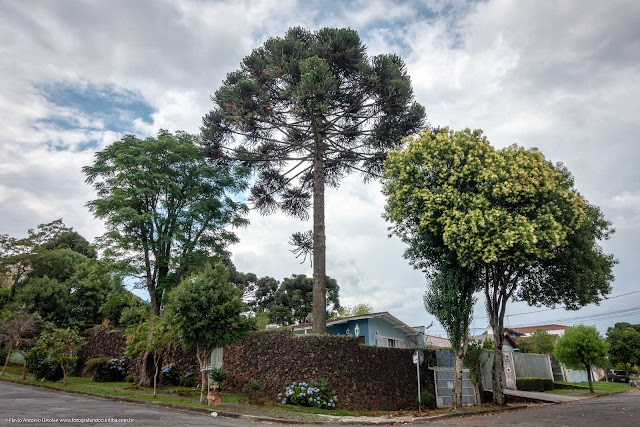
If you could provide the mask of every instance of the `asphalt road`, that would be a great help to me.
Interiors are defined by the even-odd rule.
[[[86,422],[86,419],[131,419],[133,423],[123,422],[111,425],[168,426],[257,426],[261,424],[155,408],[91,398],[0,382],[0,426],[35,425],[53,425],[58,423],[44,422],[23,422],[23,418],[72,419],[85,419],[85,422],[64,423],[68,425],[108,425],[103,422]],[[429,423],[429,426],[568,426],[593,427],[610,426],[640,426],[640,390],[626,393],[563,404],[495,414],[452,419]],[[263,424],[271,426],[275,424]]]

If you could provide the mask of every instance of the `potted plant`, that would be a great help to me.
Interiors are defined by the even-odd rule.
[[[228,372],[222,367],[218,368],[213,368],[210,373],[209,377],[214,383],[214,387],[213,392],[208,392],[208,401],[211,406],[219,406],[221,403],[221,394],[222,386],[224,382],[228,376]]]

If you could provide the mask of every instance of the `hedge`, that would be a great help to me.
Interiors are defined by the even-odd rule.
[[[537,378],[526,377],[516,379],[516,386],[517,390],[524,391],[536,391],[541,392],[554,390],[554,384],[553,380],[549,379]]]

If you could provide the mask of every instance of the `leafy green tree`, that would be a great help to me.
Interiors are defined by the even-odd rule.
[[[141,356],[147,353],[151,353],[154,365],[154,374],[153,379],[154,397],[157,396],[157,382],[159,371],[162,351],[166,349],[177,339],[175,330],[165,317],[160,317],[153,323],[152,329],[149,333],[149,323],[147,319],[141,326],[129,334],[129,340],[125,353],[130,356]],[[151,339],[146,339],[149,335]]]
[[[274,296],[273,304],[268,308],[272,319],[276,324],[288,325],[306,322],[308,317],[312,312],[314,297],[314,283],[313,279],[303,274],[298,275],[294,274],[291,278],[284,278]],[[340,306],[339,299],[339,287],[336,280],[327,276],[326,285],[327,294],[324,300],[327,302],[327,306],[322,315],[332,315],[334,310],[339,310]]]
[[[609,360],[614,364],[621,363],[628,376],[631,366],[640,362],[640,325],[632,325],[626,322],[616,323],[613,327],[609,327],[607,331],[607,340],[609,344]]]
[[[70,228],[68,231],[63,231],[55,235],[45,243],[42,247],[47,250],[62,249],[70,249],[89,258],[95,259],[97,255],[96,251],[84,237]]]
[[[64,249],[42,250],[32,257],[30,270],[27,275],[28,278],[37,278],[48,277],[62,283],[66,282],[76,273],[76,269],[89,259],[85,256],[68,248]]]
[[[86,343],[86,339],[80,336],[76,330],[69,328],[56,328],[48,324],[36,344],[37,350],[46,353],[50,358],[61,366],[63,373],[64,385],[66,386],[71,361],[76,358],[78,350]]]
[[[2,371],[0,375],[4,375],[11,355],[12,351],[16,351],[23,356],[23,380],[26,379],[27,369],[27,355],[30,349],[33,344],[39,330],[41,321],[39,316],[30,313],[24,310],[19,310],[12,312],[6,313],[0,321],[0,343],[4,343],[8,344],[7,355]]]
[[[551,335],[544,329],[537,329],[530,337],[522,339],[519,343],[522,343],[528,353],[546,354],[550,354],[553,352],[554,346],[557,336]],[[522,347],[520,348],[524,351]]]
[[[70,295],[70,315],[73,320],[73,324],[80,328],[86,327],[99,324],[102,318],[101,307],[105,302],[114,282],[120,284],[120,278],[112,273],[104,264],[96,260],[87,258],[85,262],[76,266],[74,274],[65,283],[69,289]]]
[[[566,329],[563,335],[556,341],[554,349],[554,355],[558,361],[564,364],[570,368],[582,368],[586,369],[589,383],[590,393],[594,393],[591,367],[604,367],[607,363],[607,354],[609,346],[607,342],[601,336],[595,327],[582,325],[578,325],[573,327]]]
[[[603,216],[599,208],[588,203],[575,189],[572,176],[563,165],[550,163],[537,149],[525,149],[515,145],[495,150],[479,130],[454,131],[445,128],[430,130],[410,140],[407,149],[389,154],[385,166],[386,218],[393,223],[392,229],[408,246],[405,255],[416,268],[427,271],[436,269],[443,259],[454,259],[463,267],[479,271],[483,282],[486,307],[495,338],[493,373],[494,403],[504,404],[502,381],[503,366],[501,354],[505,311],[509,300],[518,299],[533,305],[564,304],[567,309],[577,309],[586,304],[597,303],[611,291],[612,267],[618,261],[603,252],[598,243],[613,234],[612,226]]]
[[[454,264],[443,263],[439,270],[432,275],[429,287],[424,296],[425,309],[438,320],[448,335],[455,356],[454,363],[454,385],[452,395],[452,407],[456,410],[462,408],[462,384],[463,362],[466,358],[469,336],[469,329],[472,318],[475,299],[473,295],[481,286],[476,273]]]
[[[232,262],[228,261],[226,265],[230,272],[230,280],[237,286],[244,291],[243,299],[247,304],[250,310],[255,313],[265,312],[272,305],[275,294],[279,286],[279,282],[275,279],[267,276],[259,278],[253,273],[244,273],[238,272]]]
[[[359,316],[373,313],[373,307],[370,305],[365,303],[361,303],[354,306],[343,306],[337,311],[336,315],[342,317],[348,317]]]
[[[25,285],[17,290],[15,296],[15,302],[18,307],[24,307],[32,313],[38,313],[44,320],[53,322],[56,326],[68,326],[70,322],[70,313],[71,309],[70,304],[69,291],[66,285],[46,276],[41,278],[39,277],[30,278]]]
[[[38,225],[37,231],[29,228],[27,237],[23,238],[18,238],[12,237],[6,234],[0,236],[0,272],[8,279],[11,287],[24,280],[31,267],[32,257],[42,248],[44,244],[50,241],[62,233],[70,232],[72,230],[65,226],[61,218],[50,223]]]
[[[184,279],[181,284],[170,292],[166,306],[166,316],[169,323],[174,326],[180,343],[186,348],[195,349],[196,357],[202,369],[210,359],[211,353],[215,348],[228,346],[248,336],[253,326],[253,320],[243,315],[246,310],[246,306],[242,300],[243,292],[231,283],[227,269],[221,264],[217,264],[215,268],[207,267],[197,275]],[[202,371],[200,403],[204,402],[205,373]]]
[[[137,324],[144,320],[140,318],[142,314],[146,314],[146,318],[150,317],[148,311],[144,309],[142,300],[127,290],[121,282],[116,281],[111,284],[111,287],[103,303],[100,307],[100,313],[108,319],[114,324],[126,327],[132,324]]]
[[[369,58],[357,32],[350,29],[325,28],[312,32],[298,27],[290,29],[283,38],[271,38],[244,59],[239,70],[229,73],[221,88],[213,95],[214,109],[204,117],[202,132],[213,160],[236,160],[255,167],[256,179],[251,191],[251,201],[262,214],[269,214],[279,210],[304,220],[308,218],[309,207],[313,204],[313,231],[293,234],[292,239],[298,255],[312,254],[314,287],[313,318],[313,333],[323,334],[326,330],[326,279],[325,186],[337,187],[342,177],[353,172],[361,173],[365,179],[377,178],[382,172],[382,162],[388,150],[399,146],[402,139],[423,127],[425,111],[414,99],[411,84],[404,62],[397,55],[379,55]]]
[[[239,240],[230,228],[247,225],[247,220],[242,218],[247,206],[232,199],[232,195],[246,189],[246,170],[222,165],[209,165],[202,153],[200,142],[195,136],[180,132],[173,134],[161,130],[155,138],[141,139],[128,135],[96,153],[94,165],[83,168],[88,183],[96,189],[98,198],[86,204],[96,217],[105,220],[107,229],[101,243],[108,249],[104,253],[112,262],[119,262],[123,269],[141,280],[150,297],[150,329],[154,319],[159,313],[165,292],[176,286],[189,272],[215,254],[227,256],[226,246]],[[140,373],[140,384],[149,384],[145,356]]]

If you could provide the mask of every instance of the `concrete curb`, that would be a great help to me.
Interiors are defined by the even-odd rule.
[[[521,405],[502,408],[460,413],[443,414],[426,417],[415,418],[411,420],[404,421],[385,420],[380,422],[360,421],[342,421],[338,420],[320,421],[299,421],[268,417],[240,414],[230,412],[218,411],[213,408],[198,408],[158,402],[152,402],[144,400],[128,398],[74,390],[70,390],[41,384],[33,384],[11,379],[4,378],[0,377],[0,381],[14,384],[87,397],[123,403],[135,404],[154,408],[177,410],[183,412],[195,413],[209,416],[211,412],[217,412],[218,417],[258,422],[264,422],[295,425],[299,424],[316,425],[334,424],[349,425],[393,425],[409,423],[423,423],[436,421],[453,418],[481,415],[527,409],[528,405]],[[609,394],[625,393],[623,392],[615,392]]]

